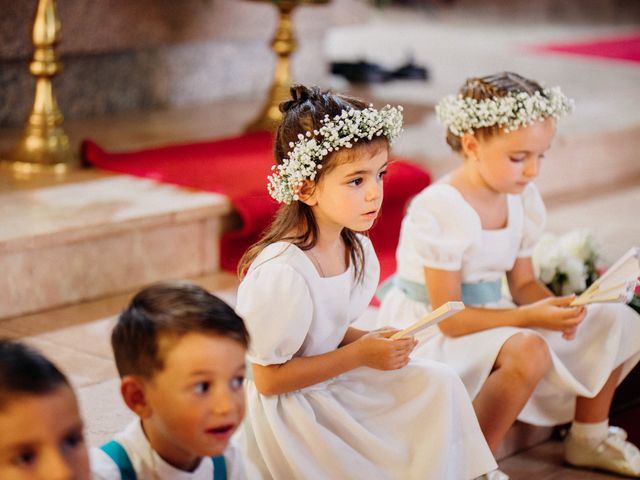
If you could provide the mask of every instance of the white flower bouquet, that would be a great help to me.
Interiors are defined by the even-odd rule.
[[[600,257],[599,250],[589,230],[580,229],[571,231],[561,236],[548,233],[543,235],[533,252],[533,263],[537,277],[556,295],[566,295],[583,292],[597,277],[596,263]]]

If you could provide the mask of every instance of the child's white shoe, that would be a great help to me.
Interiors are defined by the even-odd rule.
[[[477,480],[508,480],[511,478],[506,474],[498,469],[497,469],[481,476],[476,479]]]
[[[599,444],[594,446],[569,434],[565,442],[565,460],[573,466],[595,468],[605,470],[619,474],[634,477],[640,477],[640,450],[634,445],[626,440],[627,436],[626,432],[618,427],[609,427],[607,437]]]

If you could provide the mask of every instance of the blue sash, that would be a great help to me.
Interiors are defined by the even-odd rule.
[[[117,466],[122,480],[137,480],[137,475],[126,451],[121,444],[114,440],[113,440],[100,447],[114,462]],[[213,480],[227,480],[227,470],[224,456],[220,455],[221,456],[211,457],[214,465],[214,471]]]
[[[462,283],[461,288],[461,297],[462,302],[468,305],[478,305],[495,302],[501,299],[502,280],[494,280],[475,283]],[[376,296],[382,301],[383,299],[393,286],[399,288],[406,296],[415,301],[427,304],[430,304],[426,287],[422,284],[403,279],[394,274],[381,285],[376,292]]]

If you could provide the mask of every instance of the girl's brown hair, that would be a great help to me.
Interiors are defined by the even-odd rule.
[[[529,94],[533,94],[537,91],[544,95],[543,87],[539,83],[512,72],[502,72],[497,74],[476,78],[468,78],[458,92],[463,97],[478,100],[483,100],[495,97],[502,97],[506,96],[510,93],[515,93],[524,92]],[[461,136],[460,138],[447,129],[446,140],[449,145],[455,152],[462,152]],[[499,132],[500,128],[496,126],[485,127],[474,130],[474,134],[481,138],[487,138]]]
[[[280,103],[280,109],[283,114],[283,119],[276,133],[274,153],[277,164],[281,164],[290,150],[289,143],[298,141],[298,135],[320,129],[322,121],[327,114],[330,118],[341,114],[343,110],[362,110],[368,107],[366,103],[354,98],[296,84],[290,88],[291,100]],[[288,241],[303,250],[309,250],[315,246],[318,236],[318,228],[311,207],[300,201],[295,201],[290,204],[283,204],[279,209],[274,219],[257,243],[251,246],[243,256],[238,265],[238,275],[243,278],[251,264],[267,245],[280,241]],[[323,168],[317,171],[314,182],[315,186],[324,175],[338,164],[349,162],[365,149],[376,150],[389,147],[385,136],[379,136],[370,141],[361,138],[352,148],[330,153],[321,160]],[[355,271],[355,275],[358,280],[363,278],[364,254],[362,244],[354,231],[344,227],[341,233]]]

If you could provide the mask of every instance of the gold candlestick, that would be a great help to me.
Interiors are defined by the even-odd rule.
[[[275,4],[280,12],[276,31],[271,43],[272,49],[277,56],[277,60],[274,73],[267,100],[258,116],[247,126],[246,131],[275,130],[282,119],[282,115],[279,109],[279,104],[289,97],[289,90],[292,82],[291,78],[289,57],[298,48],[292,26],[292,12],[297,6],[305,4],[326,4],[331,0],[252,0],[256,1],[265,1]]]
[[[54,0],[39,0],[33,26],[32,39],[34,47],[33,59],[28,68],[36,80],[36,86],[34,103],[22,136],[16,145],[0,163],[2,167],[11,170],[16,177],[28,176],[33,173],[46,173],[61,174],[79,166],[79,158],[72,152],[68,138],[62,127],[63,116],[59,109],[53,92],[51,79],[62,70],[62,64],[58,62],[54,47],[59,41],[60,23],[57,17]]]

